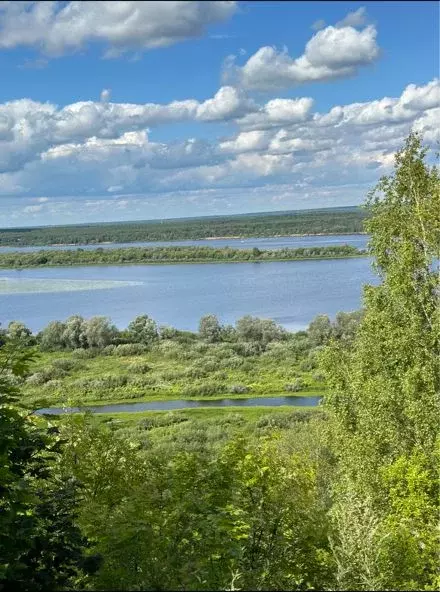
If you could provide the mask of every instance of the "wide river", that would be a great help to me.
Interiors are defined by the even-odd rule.
[[[273,319],[290,330],[302,330],[317,314],[325,313],[332,317],[339,311],[350,311],[360,308],[362,284],[379,282],[371,269],[369,258],[352,258],[285,262],[110,266],[43,268],[16,270],[0,270],[0,321],[3,327],[11,320],[20,320],[36,332],[53,320],[62,320],[73,314],[80,314],[87,318],[96,315],[109,316],[118,327],[123,328],[138,314],[146,313],[160,323],[188,330],[196,330],[201,315],[215,313],[223,323],[232,323],[246,314]],[[341,237],[314,237],[326,239],[337,238],[341,245]]]

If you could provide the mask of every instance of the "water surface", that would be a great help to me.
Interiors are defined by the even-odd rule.
[[[65,320],[69,315],[80,314],[87,318],[96,315],[109,316],[118,327],[123,328],[137,315],[147,313],[160,324],[167,324],[183,330],[197,330],[200,316],[211,313],[216,314],[221,322],[233,324],[239,318],[247,314],[272,319],[291,330],[303,330],[317,314],[325,313],[332,317],[339,311],[357,310],[361,303],[361,285],[366,282],[378,283],[367,258],[337,259],[272,262],[158,265],[96,266],[10,270],[0,270],[0,283],[4,286],[0,298],[0,321],[3,326],[12,320],[21,320],[34,331],[40,330],[52,320]],[[16,293],[17,282],[24,282],[26,293]],[[78,284],[78,279],[95,287],[101,283],[101,289],[89,289],[86,283]],[[102,287],[102,282],[113,282],[112,286]],[[63,283],[68,289],[59,291],[58,287]],[[41,291],[46,281],[48,289]],[[8,292],[8,284],[14,288]]]
[[[291,330],[302,330],[318,314],[324,313],[333,318],[338,311],[349,311],[359,309],[361,302],[361,285],[366,282],[378,283],[367,258],[351,258],[276,262],[109,266],[94,266],[55,268],[40,268],[16,270],[0,270],[0,322],[3,326],[12,320],[20,320],[34,331],[40,330],[52,320],[63,320],[74,314],[80,314],[87,318],[96,315],[109,316],[118,327],[125,328],[136,315],[147,313],[160,324],[167,324],[183,330],[197,330],[200,316],[211,313],[216,314],[223,323],[233,323],[246,314],[272,319]],[[26,286],[22,293],[17,292],[17,285]],[[60,290],[61,284],[67,288]]]
[[[276,249],[321,246],[349,245],[362,249],[366,247],[369,236],[365,235],[353,234],[355,235],[316,235],[293,237],[255,238],[235,239],[231,238],[221,239],[208,239],[173,241],[163,241],[120,243],[108,243],[80,245],[39,246],[17,247],[0,247],[0,254],[13,251],[32,252],[43,250],[76,250],[80,248],[86,250],[93,250],[99,248],[110,249],[136,247],[175,246],[208,246],[216,248],[220,248],[228,246],[235,249],[249,249],[256,247],[263,249]]]
[[[284,406],[282,405],[306,407],[317,406],[322,397],[280,396],[278,397],[259,397],[240,399],[194,400],[171,400],[136,403],[112,404],[106,405],[83,407],[64,407],[39,409],[35,413],[39,415],[49,414],[56,415],[89,411],[93,413],[108,413],[129,412],[152,411],[167,411],[193,408],[210,407],[228,407],[233,406],[237,407],[276,406]]]

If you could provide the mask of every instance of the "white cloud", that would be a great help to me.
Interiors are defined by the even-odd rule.
[[[288,184],[297,188],[302,183],[308,190],[302,195],[324,195],[329,187],[373,185],[379,175],[389,171],[395,152],[411,128],[422,130],[426,141],[433,142],[438,138],[440,111],[438,104],[439,80],[434,80],[425,85],[410,85],[397,97],[386,97],[374,101],[335,106],[327,112],[314,114],[312,98],[275,99],[240,117],[242,106],[249,110],[257,108],[255,104],[246,104],[246,96],[226,88],[207,101],[188,100],[164,105],[145,105],[92,102],[75,103],[60,109],[53,105],[24,100],[0,105],[0,162],[12,164],[8,172],[0,173],[0,193],[6,196],[17,195],[30,200],[26,206],[44,206],[58,212],[56,204],[68,186],[72,203],[86,197],[96,212],[103,212],[101,205],[93,204],[103,194],[121,212],[129,212],[134,205],[123,205],[128,195],[146,195],[180,191],[198,191],[206,198],[208,190],[261,187]],[[228,137],[209,140],[193,137],[177,142],[156,141],[154,129],[148,131],[146,123],[174,121],[231,121],[237,130]],[[35,198],[36,190],[45,198]]]
[[[304,97],[297,99],[273,99],[268,102],[256,112],[248,114],[238,119],[238,123],[242,129],[266,129],[277,126],[296,123],[304,121],[308,118],[313,104],[313,99],[308,97]]]
[[[295,59],[290,57],[286,48],[280,51],[273,47],[261,47],[242,67],[236,66],[234,55],[225,60],[223,78],[225,82],[230,81],[244,88],[256,90],[269,90],[300,85],[306,83],[342,78],[356,74],[360,67],[369,65],[379,57],[379,48],[376,42],[377,31],[372,24],[359,31],[355,27],[364,23],[364,13],[360,10],[350,14],[345,19],[353,24],[346,24],[342,21],[336,26],[329,26],[317,32],[307,43],[303,55]]]
[[[261,130],[256,130],[254,131],[241,132],[235,138],[221,142],[219,146],[222,151],[233,153],[238,153],[261,150],[267,148],[268,142],[267,134]]]
[[[43,208],[45,206],[41,205],[30,205],[23,208],[23,213],[28,214],[34,214],[40,212]]]
[[[226,120],[242,116],[257,109],[256,104],[250,99],[246,98],[242,92],[231,86],[225,86],[220,88],[213,98],[207,100],[198,106],[196,114],[196,118],[202,121]]]
[[[175,101],[165,105],[152,103],[139,104],[84,101],[67,105],[61,109],[50,103],[40,103],[27,98],[0,104],[0,172],[19,170],[25,164],[35,159],[48,150],[56,150],[56,146],[65,146],[59,150],[69,150],[73,148],[69,145],[81,144],[93,138],[109,139],[117,139],[130,132],[144,132],[148,127],[168,123],[188,121],[224,121],[243,116],[258,109],[257,105],[240,91],[231,87],[221,87],[213,98],[201,102],[194,99]],[[104,98],[108,98],[108,93],[103,90]]]
[[[47,2],[1,2],[0,7],[0,47],[7,49],[19,46],[33,46],[52,56],[61,55],[68,51],[76,50],[93,41],[101,41],[109,46],[108,56],[113,57],[128,49],[144,49],[168,46],[187,39],[201,36],[209,25],[222,22],[231,17],[236,9],[236,2],[232,1],[122,1],[118,0],[100,1],[93,0],[86,2],[76,0],[68,2],[53,1]]]
[[[109,102],[111,95],[111,90],[109,89],[104,89],[101,91],[100,98],[101,102]]]
[[[314,31],[318,31],[324,28],[326,25],[325,21],[323,19],[319,19],[313,23],[311,27]]]
[[[361,7],[353,12],[349,12],[344,18],[335,25],[337,28],[350,27],[362,27],[366,22],[367,17],[366,16],[366,11],[365,7]]]

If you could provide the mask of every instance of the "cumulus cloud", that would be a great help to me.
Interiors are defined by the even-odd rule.
[[[273,127],[301,122],[306,120],[309,116],[313,103],[313,99],[309,97],[304,97],[297,99],[273,99],[269,101],[257,111],[253,113],[249,113],[244,116],[239,118],[237,122],[242,129],[267,129]]]
[[[234,56],[229,56],[225,62],[223,76],[223,80],[248,89],[259,90],[270,90],[295,86],[306,83],[324,81],[355,75],[359,69],[372,63],[379,57],[379,48],[376,41],[377,31],[373,25],[366,26],[361,30],[356,29],[362,26],[365,20],[365,9],[360,9],[354,13],[351,13],[342,21],[335,26],[329,26],[318,31],[307,43],[303,54],[296,59],[289,56],[287,48],[280,50],[268,46],[262,47],[241,67],[236,65]]]
[[[258,106],[240,91],[231,87],[221,87],[213,98],[201,102],[194,99],[172,102],[168,104],[148,103],[144,104],[114,103],[109,102],[110,95],[107,89],[103,91],[99,102],[85,101],[71,104],[59,109],[56,105],[49,103],[40,103],[27,98],[0,104],[0,172],[19,170],[25,163],[34,159],[47,150],[62,146],[80,144],[92,138],[114,139],[130,132],[143,132],[148,128],[162,124],[187,121],[225,121],[243,116],[257,110]]]
[[[120,200],[118,207],[122,212],[127,195],[144,195],[177,191],[216,191],[222,188],[273,186],[288,183],[296,187],[302,184],[309,189],[305,194],[314,195],[312,188],[371,184],[392,165],[393,155],[411,128],[422,131],[427,142],[435,142],[439,135],[440,103],[440,82],[436,78],[427,85],[408,85],[398,97],[385,97],[374,101],[335,106],[326,113],[313,112],[312,98],[273,99],[262,105],[247,104],[246,96],[235,89],[223,88],[211,99],[204,101],[189,100],[162,105],[145,105],[92,102],[75,103],[60,109],[53,105],[24,100],[0,105],[0,163],[9,163],[10,168],[0,173],[0,193],[7,195],[34,196],[37,188],[45,198],[28,197],[30,206],[53,206],[68,186],[70,194],[86,197],[93,203],[97,194]],[[229,121],[237,130],[228,137],[210,141],[195,137],[177,142],[155,141],[154,124],[170,121]]]
[[[93,41],[99,41],[108,45],[107,57],[116,56],[128,49],[147,49],[167,46],[202,35],[209,25],[222,22],[230,18],[236,9],[236,2],[232,1],[127,1],[116,0],[108,1],[99,1],[93,0],[86,2],[74,0],[69,2],[54,1],[44,2],[1,2],[0,7],[0,47],[6,49],[22,46],[34,46],[50,56],[58,56],[68,51],[74,51]]]

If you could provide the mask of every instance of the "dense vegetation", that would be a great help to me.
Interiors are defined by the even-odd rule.
[[[170,327],[159,327],[146,314],[135,318],[124,331],[118,331],[106,317],[96,317],[86,320],[76,314],[64,322],[53,321],[35,337],[22,323],[12,321],[3,333],[3,339],[14,339],[26,348],[36,347],[41,355],[30,365],[29,372],[21,384],[22,401],[32,408],[65,404],[81,405],[93,403],[181,398],[202,398],[220,396],[226,394],[230,397],[257,396],[270,396],[282,394],[318,395],[325,390],[323,375],[316,370],[318,349],[333,337],[347,341],[353,339],[361,317],[359,312],[339,313],[333,323],[325,315],[317,317],[311,324],[308,332],[289,333],[272,321],[246,316],[238,320],[235,326],[222,326],[214,315],[207,315],[201,318],[198,333],[177,330]]]
[[[320,258],[340,258],[362,256],[365,252],[349,245],[337,246],[313,247],[292,249],[286,248],[278,250],[243,249],[200,247],[155,247],[145,248],[141,247],[109,249],[98,248],[91,250],[78,249],[74,251],[61,250],[57,251],[49,250],[44,250],[36,252],[22,252],[0,253],[0,267],[7,268],[42,266],[122,264],[183,263],[270,261],[298,260]]]
[[[440,366],[440,181],[437,169],[428,166],[419,136],[412,134],[396,157],[395,174],[382,180],[368,198],[370,249],[382,285],[365,287],[362,313],[340,318],[339,326],[320,315],[306,332],[287,336],[273,323],[246,317],[235,328],[221,327],[213,316],[202,318],[198,335],[160,329],[146,316],[134,320],[124,333],[115,336],[109,322],[72,318],[33,336],[20,323],[11,324],[1,336],[0,359],[0,480],[0,582],[5,589],[174,590],[437,590],[440,586],[438,563]],[[255,409],[232,413],[200,410],[113,418],[72,415],[58,419],[55,426],[20,409],[17,399],[40,362],[27,359],[40,349],[44,366],[64,369],[67,373],[76,371],[70,362],[82,351],[77,361],[102,360],[108,339],[128,340],[113,347],[145,347],[136,363],[154,367],[153,355],[167,342],[181,353],[173,362],[180,367],[184,352],[254,345],[255,368],[276,349],[284,351],[277,367],[294,368],[313,352],[315,371],[323,372],[327,388],[322,411],[267,410]],[[113,349],[108,359],[120,363]],[[200,367],[208,362],[201,354]]]
[[[348,234],[363,232],[363,222],[367,214],[359,208],[334,208],[332,209],[299,211],[284,213],[254,214],[223,217],[213,217],[164,220],[54,227],[0,229],[0,246],[54,245],[61,244],[92,244],[110,242],[160,241],[203,239],[215,237],[265,237],[310,234]]]

